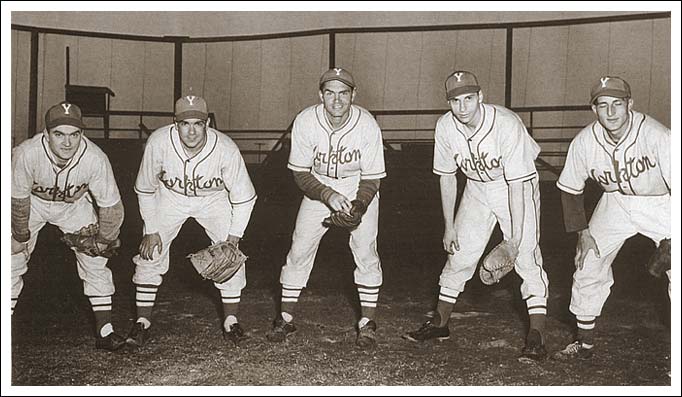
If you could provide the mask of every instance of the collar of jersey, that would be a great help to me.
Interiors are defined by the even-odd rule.
[[[44,130],[41,139],[41,143],[43,147],[45,153],[48,158],[55,168],[60,172],[71,168],[77,164],[85,151],[87,147],[86,137],[83,134],[81,137],[78,148],[74,155],[63,167],[59,166],[58,162],[54,153],[50,150],[49,145],[47,141],[47,132],[48,131]]]
[[[323,104],[319,104],[315,110],[316,117],[319,123],[328,134],[340,132],[348,129],[349,126],[355,126],[360,115],[360,111],[351,104],[349,112],[351,113],[345,123],[338,128],[334,129],[329,122],[326,115]]]
[[[480,103],[480,107],[482,114],[481,123],[472,135],[468,137],[465,132],[463,124],[456,118],[452,112],[450,112],[451,117],[458,132],[463,136],[465,140],[472,139],[478,135],[480,131],[484,130],[484,126],[487,131],[487,126],[489,123],[489,119],[493,119],[491,117],[487,117],[491,110],[495,109],[489,109],[484,103]]]
[[[635,112],[629,110],[629,117],[627,129],[625,134],[621,138],[618,142],[614,142],[605,128],[600,124],[598,120],[595,122],[597,128],[601,129],[601,135],[603,139],[605,144],[611,147],[615,148],[620,146],[624,144],[629,139],[632,134],[633,127],[635,124]]]
[[[206,133],[207,137],[206,142],[204,146],[200,152],[190,158],[186,153],[184,149],[177,130],[174,125],[171,125],[171,130],[170,134],[171,140],[172,145],[177,155],[184,161],[204,158],[206,156],[212,151],[217,141],[217,135],[215,131],[211,128],[207,128]]]

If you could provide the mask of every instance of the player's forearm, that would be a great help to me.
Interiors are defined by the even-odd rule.
[[[294,179],[297,185],[308,198],[315,200],[322,201],[326,203],[331,195],[335,190],[325,185],[316,178],[309,172],[305,172],[293,171]]]
[[[525,213],[524,196],[525,182],[512,182],[508,187],[509,202],[512,233],[511,238],[511,242],[518,248],[523,236],[523,233]]]
[[[440,177],[440,188],[442,208],[446,229],[454,227],[454,218],[457,190],[457,180],[455,175],[444,175]]]
[[[30,231],[28,226],[30,214],[30,196],[22,199],[11,198],[11,224],[12,236],[17,242],[24,243],[30,239]]]
[[[110,207],[99,207],[99,236],[106,241],[112,241],[119,237],[120,230],[124,217],[124,208],[122,202],[119,200],[116,204]]]
[[[358,192],[357,190],[356,198],[364,203],[366,208],[370,203],[378,191],[380,186],[380,179],[364,179],[359,182]]]
[[[256,202],[255,197],[253,200],[237,205],[232,208],[232,221],[229,232],[230,236],[242,237],[250,219],[252,211]]]
[[[587,229],[588,225],[584,205],[584,194],[576,195],[571,194],[561,190],[561,197],[564,221],[566,232],[572,232],[581,231]]]
[[[156,199],[154,194],[138,194],[138,201],[140,213],[142,218],[144,222],[144,229],[143,234],[147,235],[157,233],[159,230],[157,212],[157,206]]]

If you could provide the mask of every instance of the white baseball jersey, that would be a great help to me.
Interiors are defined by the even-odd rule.
[[[627,131],[618,143],[613,142],[599,122],[595,121],[579,132],[570,145],[565,164],[557,185],[561,190],[574,195],[583,193],[586,179],[590,178],[597,182],[605,192],[619,192],[625,195],[650,196],[667,195],[670,191],[670,130],[649,116],[632,110]]]
[[[288,168],[294,171],[312,171],[313,175],[319,175],[328,177],[332,179],[340,179],[359,175],[361,179],[379,179],[386,176],[384,161],[382,135],[379,127],[375,120],[369,112],[359,106],[351,105],[348,118],[344,125],[335,130],[329,123],[325,115],[324,104],[319,104],[304,109],[296,118],[293,125],[291,151],[288,164]]]
[[[232,206],[243,204],[256,199],[256,193],[237,145],[227,136],[211,128],[206,129],[207,140],[203,149],[196,155],[190,158],[185,152],[175,125],[171,124],[155,131],[148,139],[134,189],[139,196],[151,196],[159,189],[164,189],[185,197],[206,197],[226,193]],[[143,208],[142,202],[140,207],[147,231],[159,231],[151,225],[155,223],[156,208]],[[232,223],[246,225],[249,220],[234,219]]]
[[[503,107],[489,104],[480,104],[482,119],[480,126],[471,137],[467,137],[464,126],[449,112],[440,117],[436,125],[433,172],[438,175],[454,175],[459,169],[470,179],[481,182],[504,180],[511,182],[529,180],[537,176],[534,161],[541,149],[527,132],[520,118],[514,113]]]
[[[120,194],[107,156],[89,139],[83,136],[75,154],[62,169],[57,165],[54,155],[49,148],[45,131],[22,143],[12,150],[12,197],[20,199],[33,195],[45,201],[72,203],[76,202],[89,192],[100,207],[111,207],[120,201]]]

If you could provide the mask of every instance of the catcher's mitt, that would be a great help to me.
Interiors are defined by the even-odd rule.
[[[659,245],[654,253],[649,260],[647,264],[647,269],[650,274],[656,277],[661,277],[665,272],[671,268],[671,259],[670,242],[672,241],[668,238],[661,241]]]
[[[205,279],[210,279],[217,283],[223,283],[232,277],[244,264],[247,258],[241,251],[235,243],[224,241],[210,246],[188,256],[192,264],[199,274]]]
[[[356,199],[351,202],[352,206],[349,214],[342,211],[336,211],[330,216],[324,219],[323,224],[326,227],[335,226],[351,230],[356,228],[361,222],[363,216],[367,209],[366,205],[361,201]]]
[[[118,249],[121,245],[120,239],[110,240],[106,240],[99,237],[99,228],[98,224],[94,223],[83,227],[79,230],[73,233],[65,233],[61,239],[67,246],[92,257],[97,257],[99,256],[109,258],[115,255]]]
[[[486,256],[480,268],[479,275],[482,282],[487,285],[491,285],[497,283],[514,268],[517,252],[507,241],[502,241]]]

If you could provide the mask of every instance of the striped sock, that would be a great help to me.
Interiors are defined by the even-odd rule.
[[[446,326],[448,322],[451,314],[453,310],[459,294],[459,291],[449,288],[441,286],[439,293],[438,301],[436,309],[440,318],[433,320],[438,320],[438,326],[441,327]]]
[[[582,343],[583,347],[588,348],[592,348],[594,345],[594,340],[593,338],[596,320],[596,316],[576,316],[578,332],[578,340]]]
[[[140,318],[144,318],[150,321],[154,304],[159,286],[146,284],[136,284],[136,306],[138,319]]]
[[[230,317],[234,317],[236,321],[240,302],[241,294],[241,290],[234,292],[235,291],[220,290],[221,297],[224,315],[226,319]]]
[[[18,300],[18,298],[12,298],[11,301],[11,315],[13,315],[14,310]]]
[[[364,286],[358,284],[357,289],[359,296],[362,317],[370,319],[374,318],[375,313],[379,295],[380,286],[372,287]]]
[[[542,334],[544,332],[546,319],[547,309],[547,299],[543,297],[531,296],[526,299],[526,304],[530,322],[529,329],[535,329]]]
[[[103,337],[113,332],[113,328],[111,327],[112,309],[112,296],[88,296],[94,314],[96,329],[99,336]]]
[[[293,315],[293,311],[297,303],[303,287],[297,287],[289,285],[282,284],[281,301],[281,312],[285,312]]]

